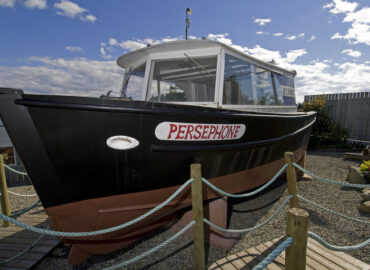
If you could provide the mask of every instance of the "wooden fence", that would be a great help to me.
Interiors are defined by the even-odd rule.
[[[352,139],[366,141],[370,141],[370,91],[366,92],[348,93],[333,94],[313,95],[305,96],[304,102],[312,102],[316,98],[324,98],[325,102],[325,108],[327,112],[332,118],[335,122],[340,124],[344,127],[349,129],[349,139]]]

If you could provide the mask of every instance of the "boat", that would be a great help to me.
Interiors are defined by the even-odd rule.
[[[238,193],[255,188],[267,182],[284,164],[283,155],[285,151],[294,151],[294,158],[298,163],[304,156],[312,127],[315,121],[315,112],[297,112],[295,98],[294,79],[296,72],[279,67],[273,63],[264,62],[217,41],[201,39],[176,41],[153,45],[128,53],[118,58],[117,64],[125,69],[120,96],[115,97],[108,94],[97,97],[87,97],[27,94],[18,89],[0,88],[0,116],[55,230],[66,231],[90,231],[115,226],[136,218],[162,202],[190,178],[190,164],[199,162],[202,166],[202,176],[221,189],[231,193]],[[190,206],[190,188],[186,188],[178,197],[155,214],[134,225],[118,231],[87,238],[65,238],[65,242],[71,244],[70,263],[81,262],[92,254],[103,254],[111,252],[131,243],[146,233],[174,219],[178,210]],[[208,201],[220,197],[218,193],[207,189],[204,199]]]

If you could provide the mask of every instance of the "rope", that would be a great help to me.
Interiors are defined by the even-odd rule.
[[[194,180],[191,178],[186,182],[174,193],[165,201],[160,204],[154,208],[142,215],[132,220],[117,226],[100,230],[93,231],[87,232],[66,232],[54,231],[46,229],[37,228],[18,221],[5,215],[0,214],[0,219],[2,219],[25,229],[41,234],[63,237],[82,237],[93,236],[107,233],[119,230],[127,227],[135,223],[140,221],[154,213],[165,206],[171,201],[191,183]]]
[[[360,249],[370,244],[370,238],[363,242],[356,245],[350,246],[338,246],[332,245],[327,242],[319,236],[314,233],[310,231],[308,233],[309,237],[310,237],[317,241],[322,245],[327,248],[334,251],[352,251]]]
[[[27,175],[29,175],[27,173],[18,171],[9,166],[5,164],[4,163],[4,167],[13,172],[18,174],[26,176]]]
[[[218,226],[214,224],[207,219],[205,218],[203,219],[205,223],[214,228],[217,230],[224,232],[229,232],[240,233],[252,231],[266,224],[276,217],[283,207],[288,203],[289,199],[293,197],[292,195],[289,195],[278,208],[269,218],[262,222],[262,223],[250,228],[242,229],[225,229]]]
[[[289,237],[286,239],[280,244],[267,256],[266,256],[264,260],[262,261],[251,270],[262,270],[264,269],[270,264],[284,251],[291,245],[292,245],[294,241],[292,237]]]
[[[33,197],[38,195],[36,194],[21,194],[14,192],[13,192],[9,190],[8,189],[8,193],[9,193],[16,196],[27,197]]]
[[[149,250],[142,253],[142,254],[135,257],[126,261],[113,266],[108,267],[103,270],[111,270],[120,268],[136,262],[147,256],[160,249],[179,237],[180,236],[192,226],[195,224],[195,221],[191,221],[191,222],[178,232],[166,240],[155,247]]]
[[[16,259],[23,255],[29,251],[39,243],[45,235],[40,235],[32,244],[22,251],[10,258],[6,259],[2,261],[0,261],[0,265],[3,265]]]
[[[275,175],[272,179],[261,187],[252,192],[247,193],[243,194],[234,194],[228,193],[220,189],[211,183],[207,180],[203,178],[202,177],[202,181],[206,184],[211,188],[222,195],[234,198],[240,198],[249,197],[254,195],[260,192],[265,189],[273,183],[281,174],[286,168],[288,165],[289,164],[285,164]]]
[[[40,204],[40,200],[37,201],[33,204],[27,208],[20,210],[15,212],[8,216],[15,219],[22,215],[23,214],[35,208]]]
[[[349,220],[358,222],[363,224],[370,225],[370,222],[368,221],[363,220],[352,217],[350,217],[326,208],[322,206],[317,204],[314,202],[307,199],[300,195],[297,195],[298,198],[320,209],[328,212],[341,217]]]
[[[317,176],[304,169],[304,168],[295,163],[293,163],[293,166],[307,174],[317,180],[321,181],[325,183],[338,185],[343,186],[353,187],[358,188],[370,188],[370,184],[354,184],[345,182],[341,182],[328,179],[320,177]]]

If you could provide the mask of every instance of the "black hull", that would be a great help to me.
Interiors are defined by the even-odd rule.
[[[249,113],[191,106],[96,98],[26,95],[20,90],[0,89],[0,115],[45,208],[84,200],[150,190],[180,185],[189,178],[189,164],[196,162],[202,164],[202,173],[205,178],[213,178],[257,167],[281,159],[284,152],[305,148],[315,119],[314,113],[279,114]],[[173,122],[222,124],[243,124],[247,127],[245,133],[240,139],[227,141],[164,141],[157,139],[154,133],[157,126],[164,121]],[[138,147],[125,151],[114,150],[106,146],[106,139],[115,135],[125,135],[138,139],[140,143]]]

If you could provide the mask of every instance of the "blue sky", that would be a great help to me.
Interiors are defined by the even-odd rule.
[[[121,83],[122,70],[116,66],[115,59],[122,54],[146,45],[171,40],[184,39],[184,19],[186,6],[193,10],[189,32],[192,38],[205,37],[223,42],[256,57],[268,60],[274,59],[282,67],[297,70],[296,91],[300,102],[305,94],[370,91],[370,2],[366,0],[357,1],[327,0],[303,1],[292,0],[276,1],[272,0],[194,1],[122,1],[106,0],[102,1],[90,0],[79,1],[57,0],[0,0],[0,86],[21,88],[30,93],[40,93],[96,96],[113,89],[118,91]]]

